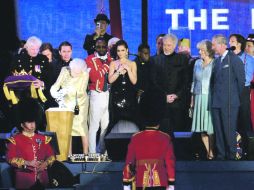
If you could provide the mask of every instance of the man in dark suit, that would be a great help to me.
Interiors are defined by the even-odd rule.
[[[216,51],[214,52],[220,56],[215,59],[214,63],[213,74],[211,83],[212,93],[212,112],[213,116],[214,128],[216,136],[217,156],[217,160],[222,160],[227,159],[234,160],[236,155],[236,131],[238,114],[240,103],[240,95],[243,89],[245,80],[244,65],[240,58],[232,52],[227,50],[227,42],[226,38],[222,35],[215,35],[212,40],[213,49]]]
[[[176,36],[172,34],[168,34],[163,37],[163,54],[157,55],[159,56],[152,57],[151,62],[151,84],[163,90],[167,97],[167,113],[165,118],[161,124],[162,130],[168,133],[172,133],[174,131],[184,131],[187,125],[186,124],[185,115],[186,111],[184,111],[185,107],[185,98],[187,86],[188,78],[187,68],[188,64],[188,59],[186,55],[176,53],[175,50],[178,40]]]
[[[60,74],[62,67],[69,66],[69,65],[72,60],[72,45],[71,43],[67,41],[64,41],[60,43],[58,50],[59,56],[56,62],[53,66],[53,75],[52,84],[54,84],[55,83],[57,79]]]

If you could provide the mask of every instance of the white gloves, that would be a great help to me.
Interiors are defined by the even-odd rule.
[[[123,190],[131,190],[131,185],[124,185],[123,188]]]
[[[65,89],[60,89],[59,91],[51,90],[50,91],[51,94],[53,98],[57,99],[62,98],[68,93],[68,89],[64,88]]]
[[[174,185],[170,185],[165,189],[168,190],[174,190],[174,188],[175,190]]]
[[[59,89],[61,90],[57,91],[52,90],[50,91],[53,98],[55,98],[56,102],[59,104],[59,108],[60,106],[61,108],[65,107],[64,104],[64,97],[69,91],[69,89],[67,88],[62,88],[64,89]]]
[[[60,89],[57,93],[58,93],[58,96],[63,97],[70,91],[66,88],[62,88],[64,89]]]

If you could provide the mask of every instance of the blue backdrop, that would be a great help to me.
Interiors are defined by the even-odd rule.
[[[239,33],[246,37],[250,33],[254,33],[254,0],[224,0],[218,1],[184,0],[148,0],[148,33],[149,41],[153,55],[155,52],[155,39],[158,34],[171,32],[176,34],[180,38],[186,37],[191,38],[192,46],[192,54],[197,54],[196,43],[203,39],[211,39],[214,34],[222,33],[227,36],[232,33]],[[86,53],[82,47],[85,35],[94,31],[94,26],[93,19],[100,10],[102,5],[105,13],[109,16],[109,4],[107,0],[75,0],[71,1],[67,0],[32,0],[17,0],[17,14],[19,30],[19,35],[21,39],[27,39],[30,35],[35,35],[39,37],[45,42],[51,42],[55,48],[63,41],[67,40],[73,44],[73,57],[86,57]],[[137,52],[137,48],[141,41],[141,0],[131,1],[127,1],[121,0],[121,10],[123,34],[123,38],[128,42],[130,51],[134,53]],[[110,34],[110,26],[108,31]]]

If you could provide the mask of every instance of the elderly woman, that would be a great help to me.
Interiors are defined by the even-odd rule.
[[[203,40],[196,45],[199,50],[200,58],[195,63],[193,74],[193,79],[191,91],[192,95],[191,104],[190,106],[195,108],[194,109],[192,125],[192,131],[201,133],[201,137],[206,149],[207,153],[207,159],[213,159],[214,156],[213,151],[213,140],[212,136],[214,132],[213,126],[210,107],[211,109],[210,90],[210,80],[213,66],[214,54],[215,54],[212,48],[212,43],[207,40]]]
[[[59,76],[57,80],[50,90],[52,97],[62,100],[61,101],[60,107],[64,107],[69,108],[73,110],[75,109],[75,113],[73,121],[72,131],[71,136],[81,136],[83,149],[83,153],[86,154],[88,153],[88,128],[87,124],[88,108],[88,97],[86,91],[88,83],[89,75],[85,61],[81,59],[76,58],[71,61],[69,66],[63,67]],[[69,154],[72,154],[71,148]]]
[[[136,122],[136,113],[135,109],[136,105],[136,92],[134,86],[137,81],[137,68],[136,63],[128,59],[128,44],[123,40],[121,40],[116,43],[117,59],[110,63],[108,80],[111,84],[111,100],[110,100],[112,115],[110,123],[110,127],[112,127],[119,121],[126,121],[123,123],[127,123],[128,127],[119,126],[119,130],[116,132],[134,132],[138,129],[133,125],[128,122]],[[127,131],[123,131],[125,127]],[[114,129],[118,129],[115,126]]]

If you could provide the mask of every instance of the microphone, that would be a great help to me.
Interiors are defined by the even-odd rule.
[[[235,46],[231,46],[231,47],[225,49],[228,50],[234,51],[236,48]]]

